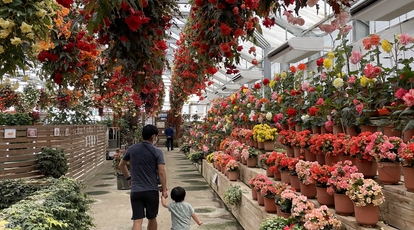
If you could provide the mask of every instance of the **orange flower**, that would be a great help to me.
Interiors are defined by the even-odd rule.
[[[301,62],[298,66],[298,69],[302,71],[306,70],[306,64],[302,63]]]
[[[387,108],[383,107],[383,108],[377,110],[380,116],[381,114],[381,116],[384,115],[385,116],[389,114],[389,112]]]

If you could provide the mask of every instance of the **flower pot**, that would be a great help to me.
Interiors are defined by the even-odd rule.
[[[298,178],[298,176],[296,176],[290,175],[290,179],[291,187],[295,188],[296,191],[300,192],[300,182]]]
[[[266,212],[271,213],[277,213],[277,210],[275,202],[275,198],[268,198],[264,197],[264,207]]]
[[[224,175],[227,171],[226,170],[226,167],[224,166],[221,167],[221,171]]]
[[[369,161],[364,159],[360,160],[357,159],[356,162],[356,167],[358,168],[358,172],[363,174],[364,176],[364,178],[374,178],[377,174],[377,163],[375,162]]]
[[[355,126],[349,126],[347,127],[346,128],[346,134],[352,136],[350,137],[354,136],[358,136],[358,133]]]
[[[252,186],[251,190],[252,198],[253,200],[257,200],[257,196],[258,196],[257,192]]]
[[[311,153],[309,149],[305,149],[304,152],[305,156],[305,160],[308,161],[316,161],[316,155],[312,153]]]
[[[325,163],[325,155],[323,154],[314,154],[316,155],[316,159],[317,161],[320,165],[324,165]]]
[[[281,175],[280,171],[276,171],[278,172],[274,172],[273,175],[274,179],[278,181],[281,181]]]
[[[239,176],[239,172],[237,171],[229,171],[228,173],[228,177],[230,181],[237,181],[237,180]]]
[[[281,216],[281,214],[280,205],[275,204],[277,205],[276,206],[277,212],[276,211],[277,215],[277,216]]]
[[[257,157],[251,157],[253,158],[248,158],[247,161],[247,166],[250,167],[256,167],[257,163]]]
[[[334,196],[327,193],[327,188],[321,187],[316,187],[317,193],[317,200],[320,205],[325,205],[329,207],[333,207],[334,205]]]
[[[355,158],[353,158],[347,155],[340,155],[339,158],[340,161],[345,162],[343,161],[348,160],[352,162],[352,165],[355,165]]]
[[[352,201],[347,195],[343,194],[334,193],[335,210],[338,215],[347,216],[353,215],[354,213],[354,206]]]
[[[281,181],[288,184],[292,183],[290,181],[290,174],[289,176],[290,172],[288,171],[281,171]]]
[[[321,128],[321,134],[332,133],[326,129],[325,125],[322,125]]]
[[[312,134],[320,134],[321,132],[321,127],[317,126],[313,126],[312,129]]]
[[[247,160],[243,157],[241,157],[241,162],[243,165],[247,165]]]
[[[289,126],[286,124],[285,124],[281,126],[282,130],[289,130]]]
[[[274,173],[272,171],[271,173],[270,167],[266,166],[265,169],[266,167],[266,176],[269,177],[274,177]]]
[[[300,156],[300,147],[293,147],[294,151],[294,157],[295,157],[299,158]]]
[[[275,145],[274,141],[265,141],[264,144],[264,150],[271,151],[273,151],[275,147]]]
[[[311,199],[315,198],[317,194],[316,186],[317,185],[313,184],[306,185],[301,182],[300,183],[301,194],[305,196],[309,199]]]
[[[302,126],[300,125],[295,125],[295,131],[298,132],[302,131]]]
[[[294,156],[294,148],[289,146],[286,146],[286,152],[287,156],[292,157]]]
[[[391,126],[384,126],[383,129],[384,136],[385,135],[389,137],[392,137],[393,136],[401,138],[402,136],[402,131],[400,130],[394,130],[395,127]]]
[[[414,192],[414,168],[408,167],[403,167],[404,179],[404,184],[408,191],[413,192]]]
[[[258,142],[258,147],[256,148],[263,150],[264,148],[264,142]]]
[[[378,128],[377,126],[373,126],[361,125],[361,132],[369,132],[373,133],[377,132]]]
[[[338,156],[331,156],[325,155],[325,164],[329,166],[333,165],[331,164],[336,164],[339,160],[340,162],[340,157]]]
[[[333,125],[333,134],[335,134],[335,135],[340,133],[344,133],[344,130],[342,125]]]
[[[412,138],[414,134],[414,129],[410,129],[408,130],[403,133],[403,138],[404,142],[409,142]]]
[[[357,222],[365,227],[372,227],[376,225],[378,221],[379,217],[379,206],[374,206],[373,204],[357,207],[354,202],[355,219]]]
[[[257,199],[258,203],[260,206],[264,206],[264,197],[259,193],[261,192],[257,192]]]
[[[280,215],[281,217],[288,218],[291,216],[291,213],[289,213],[281,212]]]
[[[378,179],[384,184],[398,184],[401,178],[401,168],[399,163],[395,162],[379,162],[378,164],[377,162],[378,168]]]

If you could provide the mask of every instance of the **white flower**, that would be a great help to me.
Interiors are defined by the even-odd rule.
[[[10,22],[7,20],[3,20],[5,19],[0,18],[0,26],[4,29],[6,29],[10,26]]]
[[[34,35],[35,37],[34,33],[28,33],[26,36],[30,39],[34,39]]]
[[[249,102],[247,105],[247,108],[251,108],[252,106],[251,102],[250,104]]]
[[[11,39],[10,38],[11,44],[16,45],[16,46],[21,44],[22,42],[22,40],[20,38],[16,37],[15,37]]]
[[[305,120],[309,119],[310,116],[306,114],[301,116],[302,121],[307,121]]]
[[[8,3],[12,3],[14,1],[12,0],[2,0],[3,2],[3,3],[7,4]]]
[[[1,44],[0,46],[0,54],[1,54],[5,51],[3,46]]]
[[[28,33],[32,32],[32,26],[24,22],[23,22],[20,27],[21,31],[24,33]]]
[[[266,115],[266,119],[269,121],[273,120],[272,119],[272,113],[270,112],[269,111]]]
[[[10,31],[8,30],[0,30],[0,38],[6,38],[10,33]]]
[[[47,13],[47,11],[43,9],[40,9],[37,13],[36,11],[36,16],[40,17],[38,18],[43,18]]]
[[[336,78],[333,82],[334,87],[338,89],[339,88],[341,88],[344,84],[344,80],[341,78]]]

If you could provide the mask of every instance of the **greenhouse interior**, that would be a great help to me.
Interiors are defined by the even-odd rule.
[[[135,230],[147,229],[298,230],[362,230],[413,230],[414,223],[414,0],[0,0],[0,229]],[[177,200],[176,189],[183,189],[185,200]],[[176,205],[188,205],[188,211],[175,212]]]

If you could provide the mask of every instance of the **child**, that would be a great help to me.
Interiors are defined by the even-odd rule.
[[[194,208],[188,203],[183,201],[186,195],[186,191],[183,188],[178,186],[172,189],[171,193],[171,197],[175,202],[167,204],[165,196],[161,196],[161,202],[164,207],[168,209],[171,213],[172,226],[171,230],[190,230],[191,216],[199,226],[203,224],[202,223],[194,212]]]

